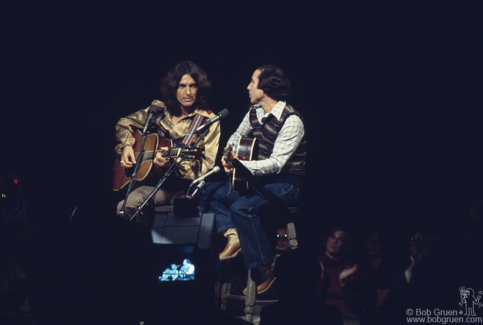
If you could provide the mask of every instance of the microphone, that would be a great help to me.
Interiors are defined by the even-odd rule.
[[[205,181],[203,180],[201,181],[200,181],[194,192],[193,192],[191,196],[194,197],[201,188],[205,185]]]
[[[148,111],[148,117],[147,117],[143,132],[142,134],[145,135],[148,127],[151,122],[151,120],[157,111],[158,110],[158,106],[154,105],[151,105]]]
[[[203,132],[208,128],[214,123],[224,118],[229,115],[229,111],[226,109],[221,110],[216,116],[212,118],[207,121],[202,125],[195,131],[196,133]]]
[[[216,166],[213,169],[204,175],[194,180],[190,186],[194,185],[200,182],[203,182],[204,180],[205,179],[213,174],[214,174],[220,171],[220,167]]]

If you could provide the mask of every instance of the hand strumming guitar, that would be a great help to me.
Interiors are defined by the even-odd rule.
[[[238,159],[238,158],[234,152],[232,150],[230,145],[226,150],[225,148],[225,152],[221,158],[221,163],[225,169],[225,173],[231,174],[232,172],[233,174],[233,165],[232,163],[233,159]]]
[[[154,164],[160,167],[169,167],[170,165],[169,159],[165,158],[161,152],[158,152],[156,155],[155,159],[153,161]],[[167,151],[168,149],[168,147],[161,147],[160,149],[163,151]]]
[[[133,167],[136,163],[136,159],[134,151],[132,146],[125,146],[123,149],[120,161],[121,162],[121,166],[126,168]]]
[[[221,160],[222,166],[223,166],[226,173],[232,173],[233,171],[233,167],[230,163],[226,162],[224,158],[222,156]]]

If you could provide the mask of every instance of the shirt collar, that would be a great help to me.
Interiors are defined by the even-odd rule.
[[[269,114],[272,114],[278,120],[280,120],[281,116],[286,105],[286,101],[279,101],[272,109],[269,113],[265,113],[264,109],[263,108],[260,104],[255,104],[254,107],[256,107],[257,111],[257,118],[261,124],[263,124],[262,119],[268,117]]]
[[[272,109],[270,113],[276,117],[278,121],[279,119],[280,121],[281,116],[286,105],[286,102],[284,101],[279,101]]]
[[[187,115],[187,117],[191,117],[196,114],[199,114],[205,117],[210,118],[214,116],[206,111],[207,110],[199,109],[198,108],[196,109]],[[165,109],[165,113],[164,111],[165,116],[169,118],[170,122],[172,120],[172,116],[171,115],[167,109]]]
[[[196,109],[187,116],[190,116],[195,114],[199,114],[205,117],[209,118],[214,117],[214,113],[207,113],[209,112],[203,109],[198,109],[198,108]]]

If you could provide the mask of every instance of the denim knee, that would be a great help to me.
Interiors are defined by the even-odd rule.
[[[252,213],[253,208],[249,207],[247,204],[240,202],[242,200],[238,200],[231,205],[229,209],[232,216],[239,216],[246,217]]]

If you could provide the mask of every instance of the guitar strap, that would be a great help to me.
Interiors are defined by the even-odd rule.
[[[199,114],[195,114],[193,119],[188,129],[188,131],[185,137],[183,138],[182,143],[186,146],[190,146],[192,142],[197,138],[193,136],[195,132],[198,128],[206,119],[207,118]]]

